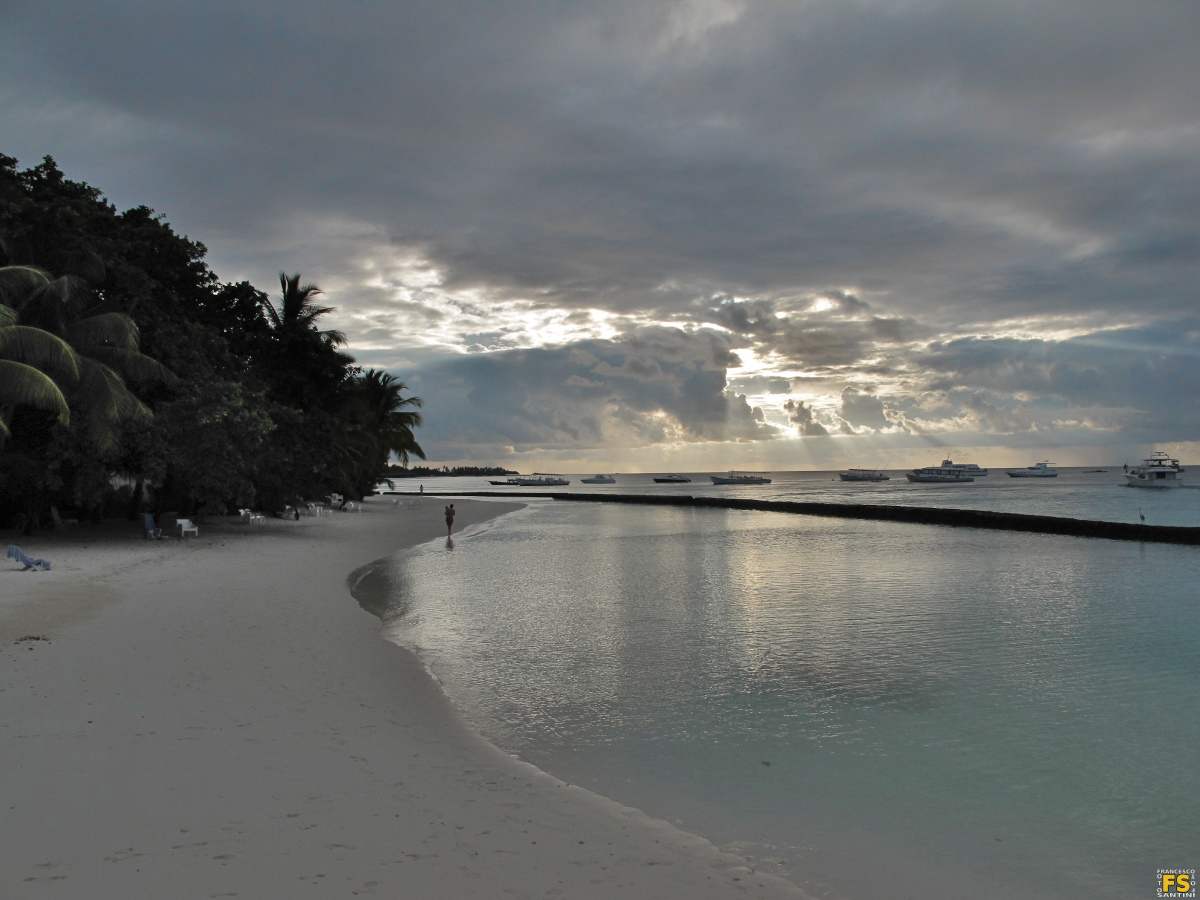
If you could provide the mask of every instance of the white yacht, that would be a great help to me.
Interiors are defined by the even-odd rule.
[[[613,484],[617,483],[614,476],[602,474],[597,474],[588,478],[582,478],[580,483],[589,484]]]
[[[905,475],[909,482],[922,483],[974,483],[974,476],[965,472],[963,466],[957,466],[948,460],[944,460],[941,466],[932,466],[915,469]]]
[[[861,469],[851,468],[844,472],[839,474],[840,479],[844,482],[879,482],[890,480],[890,476],[878,470],[870,469]]]
[[[724,476],[710,475],[713,485],[755,485],[770,484],[772,480],[766,472],[746,472],[732,471]]]
[[[652,480],[656,483],[665,483],[669,484],[686,483],[691,483],[691,478],[678,474],[669,474],[662,476],[655,476]]]
[[[1019,478],[1040,478],[1057,477],[1059,473],[1055,464],[1048,461],[1043,461],[1022,469],[1009,470],[1005,473],[1010,477]]]
[[[945,459],[940,466],[959,470],[968,475],[974,477],[989,476],[989,469],[979,467],[977,464],[971,463],[962,464],[960,463],[953,463],[950,459]]]
[[[516,484],[522,486],[562,486],[569,485],[569,480],[558,474],[534,473],[527,476],[517,476],[515,480]]]
[[[1128,486],[1132,487],[1161,489],[1182,487],[1183,482],[1182,475],[1185,471],[1178,461],[1168,456],[1165,452],[1155,451],[1150,458],[1144,459],[1141,464],[1130,469],[1124,473]]]

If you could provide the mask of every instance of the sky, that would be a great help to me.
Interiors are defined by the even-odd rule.
[[[0,0],[0,151],[32,166],[46,154],[124,208],[145,203],[209,249],[209,264],[223,281],[247,280],[274,295],[281,269],[317,283],[359,362],[395,373],[425,402],[419,439],[433,464],[499,464],[523,471],[787,470],[930,465],[947,456],[988,465],[1132,463],[1154,448],[1200,458],[1200,4],[1192,0],[890,0],[699,0],[223,2]]]

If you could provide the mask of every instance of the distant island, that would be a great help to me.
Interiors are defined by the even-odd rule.
[[[419,477],[498,476],[515,475],[519,473],[500,467],[482,467],[466,466],[433,468],[420,466],[411,468],[398,465],[388,465],[386,472],[386,478],[406,478]]]

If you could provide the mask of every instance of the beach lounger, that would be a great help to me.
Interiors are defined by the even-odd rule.
[[[148,539],[152,538],[157,540],[162,538],[162,529],[155,526],[153,514],[148,513],[143,513],[144,538]]]
[[[34,558],[27,556],[17,545],[9,545],[7,549],[7,557],[15,560],[24,566],[23,571],[34,570],[43,570],[47,571],[51,569],[51,565],[49,561],[41,558]]]
[[[60,514],[56,506],[51,505],[50,509],[50,513],[55,529],[61,529],[67,526],[72,526],[80,524],[78,519],[63,519]]]
[[[179,536],[180,540],[189,533],[193,534],[194,536],[198,537],[198,527],[188,519],[177,519],[176,526],[180,532]]]

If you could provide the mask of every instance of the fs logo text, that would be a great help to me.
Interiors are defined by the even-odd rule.
[[[1160,869],[1156,871],[1157,887],[1157,896],[1163,898],[1196,898],[1196,882],[1194,869]]]

